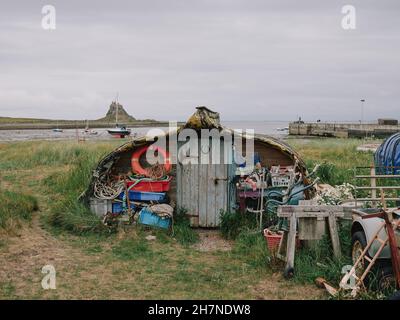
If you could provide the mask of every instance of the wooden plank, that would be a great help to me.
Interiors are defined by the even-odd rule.
[[[192,210],[193,214],[197,216],[198,217],[193,217],[191,220],[193,226],[198,226],[199,206],[199,169],[200,165],[196,164],[192,164],[191,169],[192,169],[191,176],[192,183],[191,188],[191,196]]]
[[[331,213],[328,218],[330,235],[333,249],[334,253],[334,255],[336,258],[340,258],[341,256],[341,249],[339,237],[338,232],[336,217],[334,213]]]
[[[313,218],[324,217],[328,217],[330,213],[328,212],[294,212],[290,213],[286,212],[279,212],[278,210],[278,214],[277,212],[278,217],[289,217],[293,214],[297,214],[295,215],[299,218],[310,218],[315,217]],[[343,217],[345,216],[344,212],[335,212],[335,215],[338,217]]]
[[[209,164],[207,165],[208,171],[208,179],[206,189],[207,187],[208,196],[206,221],[206,225],[203,226],[206,227],[213,227],[214,225],[213,220],[214,222],[215,216],[216,195],[215,180],[214,182],[215,176],[215,171],[216,167],[212,163],[212,153],[210,150],[209,157]]]
[[[287,246],[288,232],[284,232],[279,244],[278,251],[277,250],[276,256],[280,259],[286,261],[286,254]]]
[[[217,203],[215,221],[215,225],[219,227],[220,221],[220,216],[221,210],[226,211],[228,207],[228,201],[227,197],[228,189],[228,165],[225,163],[229,160],[226,158],[230,155],[225,153],[225,146],[222,140],[221,142],[220,149],[220,164],[216,164],[217,167],[216,172],[216,176],[218,182],[216,186],[217,192]]]
[[[209,182],[208,169],[209,156],[210,158],[209,152],[207,148],[208,139],[202,139],[199,145],[199,153],[200,163],[199,172],[199,226],[207,226],[207,215],[209,196],[213,196],[208,194],[208,186]]]
[[[357,190],[376,190],[380,189],[389,190],[399,190],[400,188],[400,186],[368,186],[365,186],[361,187],[353,187]]]
[[[180,208],[182,207],[182,189],[181,191],[182,185],[182,168],[181,164],[178,163],[176,166],[176,191],[177,195],[176,197],[177,203],[177,207]]]
[[[216,141],[213,141],[212,149],[213,151],[212,156],[214,161],[213,165],[215,168],[215,176],[213,182],[215,186],[215,205],[213,209],[213,215],[212,226],[217,226],[219,219],[220,211],[223,207],[224,199],[224,173],[223,166],[224,168],[223,149],[223,145],[220,140]]]
[[[356,175],[355,178],[365,179],[370,178],[368,179],[373,178],[400,178],[400,175]]]
[[[296,235],[297,223],[297,219],[295,214],[292,214],[290,218],[290,223],[288,237],[287,241],[286,260],[286,270],[291,269],[289,268],[294,268],[295,249],[296,243]]]
[[[334,211],[336,212],[340,212],[344,211],[343,207],[341,206],[334,206],[330,205],[324,206],[315,206],[301,205],[303,206],[297,205],[284,205],[278,207],[279,212],[284,213],[291,213],[296,212],[294,213],[307,212],[330,212]]]
[[[176,165],[176,190],[177,196],[176,194],[177,206],[178,208],[182,208],[183,206],[183,191],[182,189],[183,183],[182,179],[183,175],[183,169],[182,164],[178,161]],[[178,153],[182,144],[182,143],[178,142],[177,147]]]
[[[299,212],[301,213],[296,213],[297,218],[307,218],[311,217],[318,218],[325,218],[329,216],[329,213],[323,212],[318,213],[310,212]],[[344,213],[342,212],[336,212],[334,213],[336,217],[344,217]]]
[[[186,165],[187,179],[187,183],[185,187],[186,192],[185,193],[188,212],[191,215],[195,215],[195,213],[193,210],[193,201],[191,201],[192,197],[192,188],[193,184],[192,175],[192,165],[193,164],[189,163]],[[191,221],[193,220],[191,217]]]
[[[182,167],[183,171],[182,182],[182,190],[181,188],[183,202],[182,200],[183,207],[187,210],[187,214],[192,214],[191,210],[190,195],[190,190],[188,190],[188,186],[190,186],[190,179],[189,177],[190,173],[190,169],[188,164],[183,164]]]
[[[229,189],[230,173],[229,171],[231,167],[230,167],[229,163],[231,163],[232,159],[232,142],[230,145],[226,144],[226,146],[224,143],[224,176],[226,180],[224,180],[224,211],[230,211],[230,205],[229,200],[230,202],[229,195]],[[218,217],[218,225],[220,225],[220,214]]]
[[[299,200],[299,206],[310,205],[314,205],[312,206],[318,205],[318,204],[317,200]]]
[[[376,198],[377,197],[376,186],[376,178],[371,178],[371,190],[372,188],[371,196],[372,198]],[[376,174],[375,167],[373,166],[371,166],[371,176],[375,176]],[[376,202],[372,202],[372,206],[375,207],[377,203]]]
[[[382,199],[380,198],[357,198],[352,201],[379,201]],[[400,197],[396,198],[385,198],[386,201],[400,201]],[[344,202],[348,202],[350,201],[346,201]]]
[[[309,217],[305,218],[299,218],[298,225],[298,238],[301,240],[320,240],[326,232],[325,227],[325,219],[322,217]]]
[[[208,193],[208,165],[206,164],[201,164],[199,167],[199,225],[202,226],[206,226],[207,224],[207,215]]]
[[[215,206],[213,211],[214,213],[213,222],[213,226],[217,226],[219,219],[218,217],[220,213],[220,209],[223,208],[224,198],[223,185],[224,187],[224,180],[219,180],[224,177],[222,177],[223,173],[223,164],[214,164],[215,170],[215,178],[214,182],[215,186]]]

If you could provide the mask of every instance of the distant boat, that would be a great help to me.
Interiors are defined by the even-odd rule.
[[[126,136],[131,134],[131,130],[126,128],[125,126],[121,126],[117,125],[114,129],[107,129],[108,133],[114,136],[118,136],[122,138]]]
[[[116,125],[114,129],[111,129],[107,130],[109,134],[110,134],[117,137],[123,138],[131,134],[131,130],[127,128],[123,125],[119,125],[118,122],[118,96],[117,94],[116,103],[116,119],[115,121]]]
[[[64,132],[63,131],[63,129],[60,129],[58,124],[58,120],[57,123],[57,128],[53,128],[52,131],[58,133]]]
[[[289,129],[289,127],[285,127],[283,128],[278,128],[275,130],[280,131],[288,131]]]
[[[89,120],[87,120],[85,129],[83,130],[83,134],[92,135],[97,135],[98,133],[97,131],[89,129]]]

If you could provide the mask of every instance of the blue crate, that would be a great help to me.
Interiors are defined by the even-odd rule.
[[[144,208],[140,211],[139,216],[139,223],[147,225],[154,226],[161,228],[167,229],[170,227],[171,223],[171,218],[162,218],[150,211],[146,208]]]
[[[118,213],[123,211],[123,203],[118,201],[119,202],[113,202],[112,205],[112,212],[114,213]],[[130,206],[133,211],[135,209],[135,205],[132,203],[130,203]],[[126,206],[127,208],[127,205]]]
[[[166,193],[149,192],[145,192],[130,190],[129,193],[129,199],[135,201],[151,201],[164,202],[166,199]],[[119,199],[123,199],[125,192],[121,192],[119,196],[118,197]]]

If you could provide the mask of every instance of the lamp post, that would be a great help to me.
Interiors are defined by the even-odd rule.
[[[361,123],[365,122],[364,121],[364,107],[365,99],[362,99],[360,100],[361,104]]]

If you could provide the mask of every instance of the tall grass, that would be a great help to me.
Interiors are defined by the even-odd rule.
[[[79,144],[73,141],[35,141],[35,143],[29,142],[24,142],[0,144],[0,169],[4,170],[21,169],[29,169],[33,167],[46,166],[52,166],[73,165],[77,164],[90,153],[98,157],[105,154],[107,151],[111,151],[116,144],[115,142],[95,142],[97,143],[88,142],[84,144]]]
[[[20,226],[21,221],[29,221],[34,211],[38,210],[38,203],[36,198],[30,195],[8,191],[0,191],[0,228],[8,232],[12,232]]]
[[[326,235],[314,245],[310,247],[297,250],[295,260],[295,280],[301,282],[314,282],[317,277],[322,277],[334,284],[338,283],[343,276],[342,271],[343,266],[352,264],[350,255],[351,253],[351,222],[342,220],[339,224],[339,236],[342,253],[342,257],[338,259],[334,257],[331,242],[329,236]]]
[[[78,201],[78,197],[87,187],[91,178],[93,169],[105,152],[103,148],[89,149],[84,146],[72,146],[72,150],[64,152],[64,156],[69,154],[73,155],[69,162],[70,166],[67,172],[56,172],[47,177],[44,181],[44,185],[46,186],[49,193],[58,194],[58,197],[55,197],[51,206],[51,211],[46,220],[54,227],[68,231],[72,233],[79,234],[90,232],[107,233],[107,230],[98,217],[91,212],[88,208]]]
[[[288,143],[294,147],[300,154],[305,161],[309,171],[317,164],[321,165],[316,175],[321,178],[321,182],[333,185],[338,185],[346,182],[353,183],[354,177],[354,168],[358,166],[368,166],[373,163],[373,154],[370,152],[360,152],[355,149],[366,141],[358,139],[342,139],[323,138],[319,139],[289,139]],[[380,139],[372,142],[380,143]]]
[[[243,214],[237,211],[230,212],[226,211],[222,211],[220,215],[220,228],[221,234],[224,238],[229,239],[236,239],[239,235],[243,231],[255,229],[257,225],[255,215],[250,213]]]
[[[261,233],[253,230],[242,230],[238,235],[236,239],[234,248],[232,252],[248,265],[254,268],[261,269],[266,269],[271,261],[270,255],[266,245],[266,241]]]
[[[178,208],[174,214],[173,235],[178,242],[183,245],[190,245],[196,243],[199,239],[198,234],[191,228],[189,219],[186,215],[187,211],[185,208]]]

